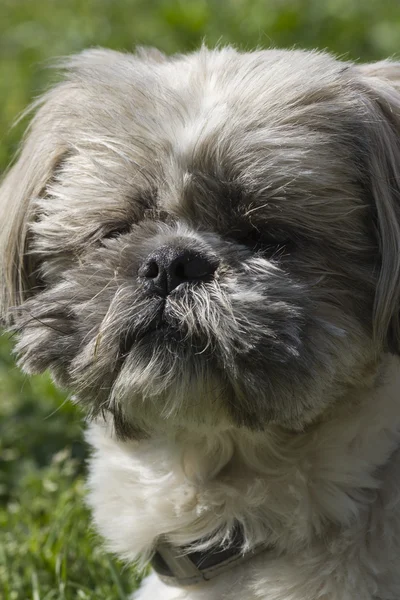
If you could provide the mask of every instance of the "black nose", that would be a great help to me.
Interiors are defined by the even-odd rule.
[[[218,259],[214,256],[190,249],[184,249],[181,247],[163,246],[149,255],[139,269],[138,273],[139,277],[147,281],[152,292],[162,296],[167,296],[170,292],[183,283],[189,283],[210,281],[213,277],[219,263]]]

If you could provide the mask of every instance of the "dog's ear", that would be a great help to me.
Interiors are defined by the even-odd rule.
[[[12,321],[10,309],[22,303],[38,284],[36,277],[34,260],[29,251],[29,225],[34,218],[33,204],[35,200],[44,196],[48,185],[67,151],[67,144],[61,133],[61,128],[56,126],[60,115],[60,103],[67,99],[63,99],[64,86],[60,85],[37,102],[38,110],[29,127],[18,158],[5,177],[0,188],[0,316],[3,323],[8,324]]]
[[[115,105],[108,106],[101,96],[130,81],[126,73],[135,71],[138,62],[144,63],[144,72],[150,61],[149,57],[126,55],[110,50],[89,50],[63,61],[61,67],[65,75],[64,79],[34,104],[33,109],[35,113],[24,139],[19,156],[0,186],[0,321],[6,324],[12,324],[13,308],[17,307],[41,285],[39,267],[35,254],[31,252],[31,224],[38,219],[38,206],[44,206],[47,200],[51,203],[52,184],[58,181],[67,166],[77,155],[83,140],[90,144],[90,132],[103,105],[106,113],[112,117]],[[152,52],[152,61],[162,61],[162,55]],[[125,95],[129,97],[129,89],[124,89]]]
[[[379,262],[379,275],[374,304],[374,329],[375,339],[381,343],[385,349],[393,353],[400,354],[400,62],[382,61],[375,63],[356,66],[358,84],[361,84],[361,94],[363,110],[362,124],[365,135],[362,152],[367,155],[361,159],[366,164],[365,183],[376,215],[375,224],[380,253]]]

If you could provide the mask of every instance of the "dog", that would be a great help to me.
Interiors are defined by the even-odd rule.
[[[95,522],[111,550],[124,559],[154,566],[133,598],[143,600],[396,600],[400,597],[400,62],[388,61],[367,64],[345,63],[322,51],[271,50],[242,53],[230,47],[211,50],[204,47],[191,54],[167,57],[155,50],[138,49],[135,55],[91,49],[65,61],[63,79],[34,104],[35,113],[18,158],[2,183],[0,217],[1,309],[4,325],[18,334],[18,362],[27,374],[50,370],[56,383],[68,389],[88,411],[88,441],[93,449],[88,478],[89,500]]]

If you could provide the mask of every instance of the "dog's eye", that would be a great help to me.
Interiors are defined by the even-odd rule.
[[[130,224],[125,223],[125,224],[116,225],[116,226],[111,228],[104,233],[104,235],[102,235],[102,239],[112,239],[117,238],[130,232],[131,228]]]
[[[241,232],[240,235],[235,236],[236,241],[246,246],[255,252],[274,253],[280,251],[289,251],[293,249],[294,245],[293,241],[286,236],[283,232],[262,232],[254,227],[245,232]]]

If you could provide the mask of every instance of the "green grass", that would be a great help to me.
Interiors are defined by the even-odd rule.
[[[0,379],[2,386],[0,393],[0,598],[6,600],[64,600],[127,599],[137,582],[135,574],[104,552],[101,541],[90,526],[90,516],[84,504],[84,473],[86,452],[82,437],[82,420],[79,411],[69,402],[65,402],[65,396],[54,388],[47,376],[26,377],[17,370],[10,355],[8,342],[4,337],[0,344]]]
[[[92,46],[101,45],[118,49],[132,49],[135,44],[154,45],[167,52],[187,51],[196,48],[204,39],[211,45],[218,43],[233,43],[245,48],[276,46],[321,47],[353,59],[372,60],[399,53],[400,47],[400,3],[391,0],[60,0],[0,0],[0,171],[6,167],[15,151],[26,122],[10,130],[10,125],[29,102],[48,86],[54,75],[48,66],[54,58]],[[90,525],[90,517],[84,505],[84,476],[86,451],[82,435],[82,416],[62,392],[56,390],[47,375],[27,378],[18,371],[10,354],[11,342],[4,336],[0,343],[0,600],[74,600],[79,599],[122,600],[138,585],[134,568],[125,568],[106,553]]]

